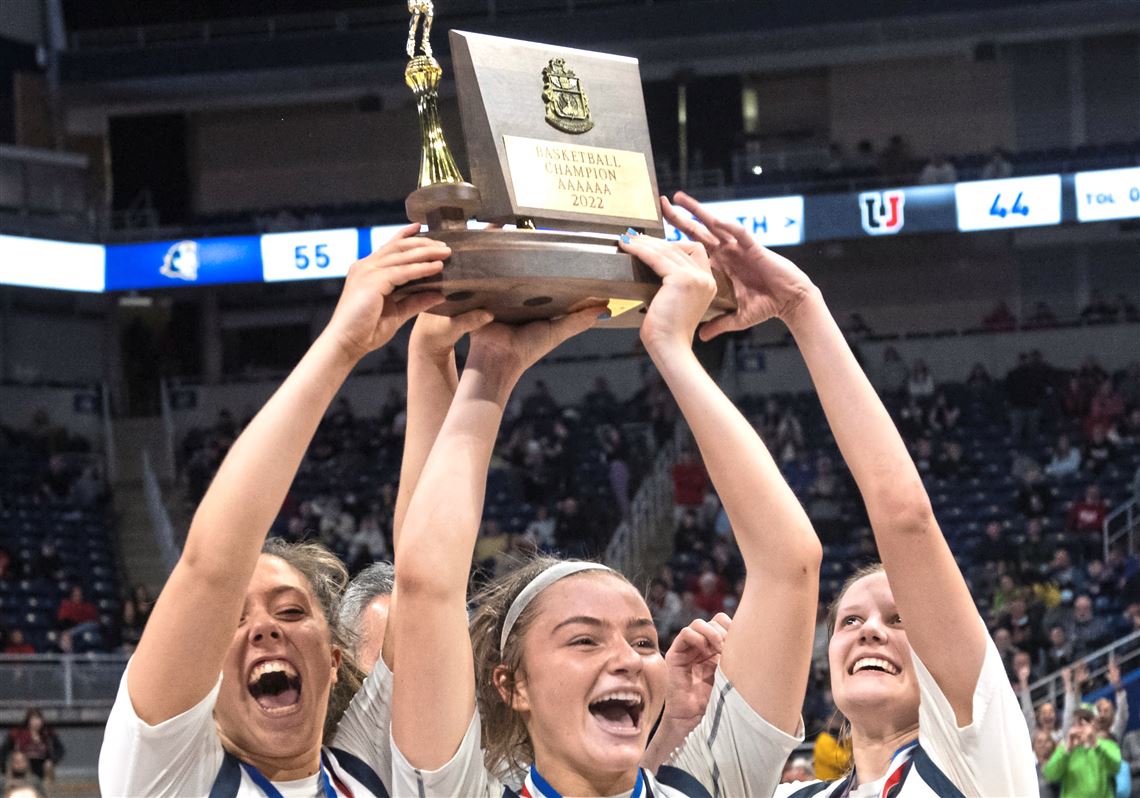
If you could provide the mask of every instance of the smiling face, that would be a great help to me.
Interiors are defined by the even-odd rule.
[[[630,789],[650,731],[663,706],[666,672],[655,629],[645,602],[633,586],[615,575],[595,572],[570,576],[552,585],[536,600],[537,612],[523,642],[522,672],[517,683],[513,707],[522,714],[533,745],[537,767],[556,787],[561,774],[577,774],[594,784],[612,784],[628,777],[629,785],[620,784],[618,789]]]
[[[329,627],[305,577],[279,557],[262,553],[246,593],[241,618],[223,665],[223,678],[214,714],[220,733],[241,753],[277,759],[298,756],[319,746],[331,688],[340,660],[340,651],[331,645]]]
[[[885,573],[877,572],[862,578],[852,584],[839,600],[833,634],[829,644],[829,658],[832,689],[836,706],[850,721],[855,732],[865,723],[886,724],[895,729],[905,729],[918,724],[919,690],[911,658],[911,650]]]

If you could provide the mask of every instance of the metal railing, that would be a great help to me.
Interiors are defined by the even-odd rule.
[[[1108,514],[1103,523],[1103,544],[1104,556],[1107,561],[1111,547],[1122,538],[1127,537],[1127,551],[1130,555],[1136,552],[1136,537],[1135,533],[1140,523],[1140,507],[1137,503],[1137,499],[1133,498]]]
[[[95,213],[89,196],[89,161],[86,155],[39,148],[0,144],[0,207],[24,215],[50,215],[68,219],[85,227],[92,227]]]
[[[0,655],[0,710],[22,710],[34,705],[49,714],[82,709],[109,709],[114,700],[128,658],[126,654],[66,654]]]
[[[630,505],[629,517],[623,520],[615,531],[605,553],[605,563],[632,578],[643,576],[645,554],[655,543],[659,535],[673,523],[673,490],[671,471],[679,449],[679,438],[682,424],[678,423],[677,430],[673,437],[662,445],[656,456],[651,473],[645,478]]]
[[[1088,677],[1090,681],[1107,677],[1109,656],[1113,654],[1121,671],[1126,672],[1140,665],[1140,631],[1135,631],[1071,663],[1070,668],[1082,663],[1088,667]],[[1030,684],[1028,688],[1034,708],[1047,701],[1059,706],[1058,702],[1063,695],[1061,671],[1059,670],[1045,676]]]
[[[179,558],[180,550],[176,542],[173,526],[163,500],[160,485],[152,465],[149,450],[144,449],[142,453],[142,478],[147,510],[153,532],[162,557],[167,574],[172,571]]]
[[[100,393],[104,443],[104,454],[106,461],[106,475],[108,484],[113,485],[117,483],[118,475],[117,449],[115,440],[110,391],[108,383],[104,381],[101,385]]]

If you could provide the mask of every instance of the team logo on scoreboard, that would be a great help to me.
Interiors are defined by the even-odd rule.
[[[172,245],[164,257],[160,272],[165,277],[187,281],[197,281],[199,266],[198,249],[198,244],[191,240],[184,240]]]
[[[870,235],[881,235],[898,233],[904,225],[904,192],[900,190],[882,191],[864,192],[859,195],[859,202],[863,229]]]

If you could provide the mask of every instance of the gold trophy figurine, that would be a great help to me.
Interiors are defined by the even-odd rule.
[[[438,110],[438,86],[443,70],[432,54],[430,38],[434,13],[433,0],[408,0],[408,10],[411,15],[406,51],[409,58],[405,71],[405,81],[416,97],[421,133],[421,150],[419,188],[407,197],[406,208],[409,219],[427,224],[430,229],[465,229],[468,218],[474,214],[481,204],[478,188],[464,180],[445,141]],[[417,37],[422,24],[422,35]]]

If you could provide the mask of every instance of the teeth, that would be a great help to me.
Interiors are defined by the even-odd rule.
[[[298,675],[296,671],[288,661],[279,659],[261,662],[251,670],[249,680],[251,683],[256,681],[266,674],[279,672],[284,674],[290,678],[296,678]]]
[[[857,660],[852,669],[852,673],[856,673],[863,669],[870,668],[878,668],[892,675],[898,675],[900,669],[884,659],[876,658],[862,658]]]
[[[616,691],[602,695],[589,703],[592,705],[608,701],[619,701],[625,703],[630,706],[640,706],[642,703],[642,698],[638,693],[627,691]]]

